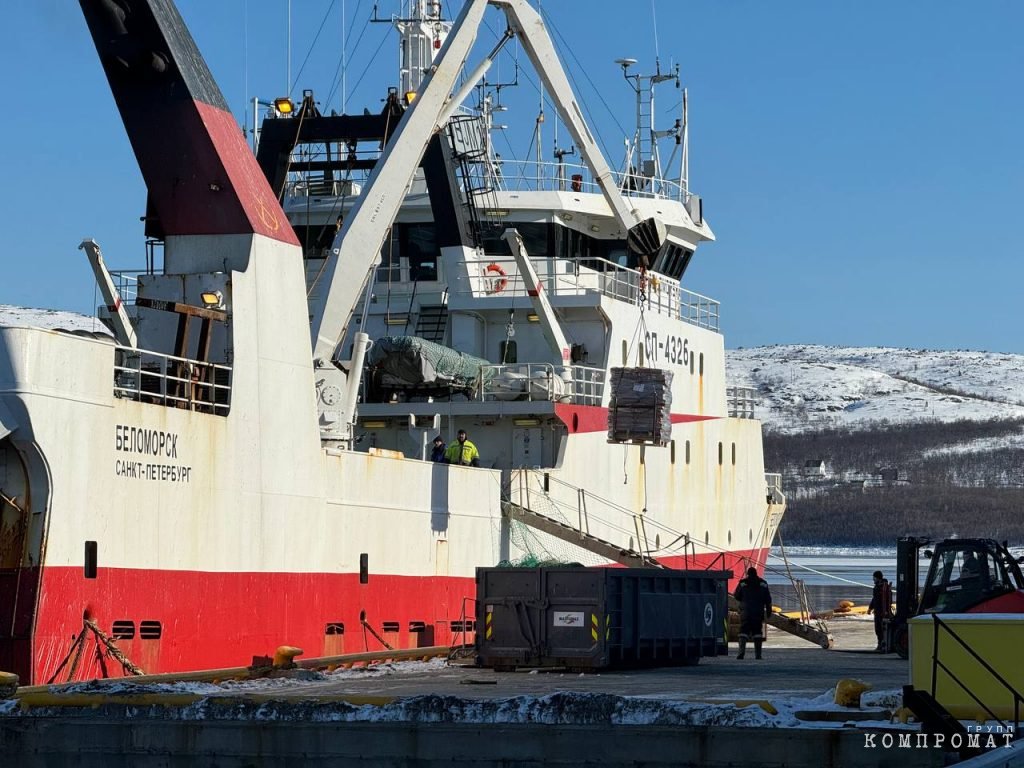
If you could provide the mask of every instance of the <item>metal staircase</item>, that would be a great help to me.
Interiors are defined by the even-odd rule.
[[[557,510],[560,503],[546,491],[530,493],[528,472],[522,471],[520,477],[519,502],[505,500],[502,504],[503,515],[508,519],[516,521],[560,540],[574,545],[605,559],[629,567],[670,568],[643,551],[643,544],[647,539],[644,518],[609,502],[601,500],[575,487],[580,506],[579,513],[581,524],[577,526],[531,508],[531,498],[536,495],[540,500]],[[588,496],[593,507],[594,501],[603,501],[604,506],[631,516],[640,549],[634,549],[632,537],[627,548],[597,536],[584,529],[590,525],[585,521],[595,516],[587,510],[586,500]],[[826,649],[833,647],[833,638],[819,622],[806,622],[774,613],[765,620],[769,625]],[[553,481],[569,488],[574,488],[544,473],[543,478],[544,487],[548,487]],[[729,609],[735,611],[739,609],[738,603],[730,594]],[[622,530],[621,526],[611,525]]]
[[[643,567],[664,568],[666,567],[653,558],[635,550],[621,547],[556,519],[539,513],[513,502],[503,502],[502,508],[505,516],[566,542],[574,545],[607,559],[628,567]]]
[[[448,120],[447,131],[453,159],[457,164],[458,174],[462,182],[465,199],[464,203],[475,246],[482,247],[485,230],[498,228],[501,220],[496,218],[497,202],[494,184],[488,169],[486,128],[481,118],[474,115],[455,115]]]
[[[416,322],[415,331],[415,336],[437,343],[444,343],[448,317],[447,305],[441,305],[421,305],[419,311]]]

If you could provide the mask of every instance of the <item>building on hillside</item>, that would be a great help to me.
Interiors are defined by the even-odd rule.
[[[865,482],[865,487],[889,487],[909,485],[910,483],[905,471],[895,467],[876,467],[874,471]]]
[[[809,459],[805,461],[801,474],[804,478],[811,479],[827,479],[831,475],[823,459]]]

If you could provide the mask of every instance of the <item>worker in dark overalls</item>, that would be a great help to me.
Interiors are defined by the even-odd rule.
[[[876,652],[883,652],[887,649],[885,637],[886,624],[892,615],[892,592],[890,583],[885,578],[881,570],[873,572],[873,585],[872,598],[869,604],[868,614],[874,614],[874,627],[877,641]]]
[[[740,605],[740,619],[739,650],[736,659],[744,659],[746,646],[749,639],[754,639],[755,659],[762,659],[762,645],[764,638],[763,628],[765,619],[770,615],[772,608],[771,599],[768,583],[759,577],[755,567],[749,567],[746,578],[740,581],[734,592],[734,596]]]

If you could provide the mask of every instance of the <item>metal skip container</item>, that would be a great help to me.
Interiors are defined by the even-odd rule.
[[[726,571],[562,567],[544,567],[532,569],[502,568],[477,568],[477,652],[480,665],[504,670],[520,667],[566,667],[572,669],[594,669],[697,664],[701,656],[726,655],[727,582],[732,572]]]

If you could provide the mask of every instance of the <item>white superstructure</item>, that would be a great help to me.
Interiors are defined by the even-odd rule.
[[[282,643],[301,645],[309,656],[390,645],[429,645],[471,638],[474,567],[547,555],[600,559],[590,539],[610,542],[636,560],[734,569],[763,560],[785,505],[777,487],[764,476],[759,426],[741,392],[728,397],[717,302],[682,288],[679,281],[698,243],[712,238],[696,198],[680,185],[636,170],[616,176],[597,151],[539,17],[523,0],[494,0],[554,95],[588,168],[539,169],[536,188],[519,190],[520,173],[489,151],[485,119],[456,110],[458,74],[487,70],[465,60],[487,1],[470,0],[450,27],[432,3],[419,3],[400,23],[409,78],[427,45],[439,55],[408,109],[393,98],[382,121],[386,147],[379,157],[363,156],[357,140],[324,149],[345,168],[289,162],[281,210],[172,5],[150,0],[126,18],[98,0],[81,0],[150,192],[147,232],[164,244],[163,270],[108,274],[94,244],[89,247],[118,336],[33,327],[0,327],[0,663],[33,682],[121,672],[104,654],[83,653],[81,639],[95,626],[146,672],[239,664]],[[609,368],[640,364],[673,370],[673,442],[665,448],[606,443]],[[469,377],[409,381],[386,372],[378,356],[386,336],[422,338],[441,369],[459,352],[473,357]],[[447,440],[465,428],[481,451],[480,467],[430,463],[421,454],[436,426]],[[571,523],[580,533],[576,544],[517,522],[513,510]],[[323,126],[374,131],[370,122],[337,120]]]

